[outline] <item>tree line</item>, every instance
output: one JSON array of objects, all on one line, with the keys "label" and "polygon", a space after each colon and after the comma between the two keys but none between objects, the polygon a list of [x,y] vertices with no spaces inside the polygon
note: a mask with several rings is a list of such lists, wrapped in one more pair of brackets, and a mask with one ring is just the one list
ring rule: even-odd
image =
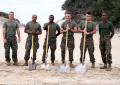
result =
[{"label": "tree line", "polygon": [[72,13],[73,19],[75,19],[75,17],[79,14],[83,14],[87,11],[91,11],[93,13],[94,17],[95,20],[99,21],[101,18],[100,19],[101,15],[101,12],[105,11],[108,12],[109,16],[110,14],[110,21],[112,21],[115,27],[118,28],[120,27],[120,0],[66,0],[62,6],[62,10],[65,10]]}]

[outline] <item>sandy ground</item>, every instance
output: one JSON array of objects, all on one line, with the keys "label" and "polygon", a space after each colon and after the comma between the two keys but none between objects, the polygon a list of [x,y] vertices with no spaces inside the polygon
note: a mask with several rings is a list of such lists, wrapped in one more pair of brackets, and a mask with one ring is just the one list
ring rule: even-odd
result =
[{"label": "sandy ground", "polygon": [[[113,68],[111,72],[108,72],[104,70],[100,70],[99,67],[100,67],[102,63],[99,48],[99,37],[98,32],[95,36],[94,34],[95,44],[95,52],[96,64],[96,68],[94,69],[90,68],[89,56],[87,52],[86,59],[86,63],[88,64],[89,68],[89,69],[85,75],[81,75],[81,74],[75,72],[74,69],[71,69],[71,71],[67,73],[59,73],[58,70],[59,66],[61,63],[61,51],[60,49],[61,35],[58,37],[57,42],[56,59],[55,63],[57,64],[55,66],[51,66],[52,69],[49,71],[42,70],[40,69],[41,59],[43,51],[43,45],[45,33],[43,31],[43,34],[39,36],[40,47],[37,54],[37,59],[36,61],[38,65],[37,68],[37,70],[32,71],[28,71],[28,67],[23,66],[16,66],[10,65],[12,66],[8,66],[5,64],[4,51],[2,33],[2,29],[0,25],[0,28],[0,67],[0,85],[120,85],[120,50],[120,45],[119,47],[120,39],[119,34],[115,34],[115,36],[112,40],[112,46],[113,64]],[[25,47],[25,43],[27,35],[23,32],[23,28],[20,28],[21,34],[21,42],[19,45],[18,54],[19,64],[22,65],[24,62]],[[79,64],[79,58],[80,54],[79,47],[81,35],[79,34],[75,34],[75,41],[74,60],[74,64],[77,65]],[[50,58],[49,56],[47,60],[49,64],[50,62]],[[68,55],[66,58],[66,62],[69,63],[68,60]],[[50,55],[50,50],[49,53]]]}]

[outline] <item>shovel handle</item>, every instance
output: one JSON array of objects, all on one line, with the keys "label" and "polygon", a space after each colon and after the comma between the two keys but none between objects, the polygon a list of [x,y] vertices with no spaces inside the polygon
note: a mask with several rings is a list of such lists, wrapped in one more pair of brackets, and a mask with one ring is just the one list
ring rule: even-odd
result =
[{"label": "shovel handle", "polygon": [[[34,55],[34,35],[32,33],[32,52]],[[31,59],[33,59],[32,56]]]},{"label": "shovel handle", "polygon": [[[66,38],[65,49],[65,58],[67,54],[66,50],[67,52],[67,48],[68,38],[68,30],[66,33]],[[66,28],[69,28],[68,23]]]},{"label": "shovel handle", "polygon": [[45,59],[45,63],[47,63],[46,60],[48,56],[48,46],[49,34],[49,24],[48,26],[47,34],[46,45],[46,54]]},{"label": "shovel handle", "polygon": [[[85,45],[86,41],[86,34],[84,34],[83,44],[83,48],[82,51],[83,49],[82,54],[82,63],[84,64],[85,51],[85,47],[86,43]],[[88,29],[87,28],[87,20],[85,20],[85,29],[84,30]]]}]

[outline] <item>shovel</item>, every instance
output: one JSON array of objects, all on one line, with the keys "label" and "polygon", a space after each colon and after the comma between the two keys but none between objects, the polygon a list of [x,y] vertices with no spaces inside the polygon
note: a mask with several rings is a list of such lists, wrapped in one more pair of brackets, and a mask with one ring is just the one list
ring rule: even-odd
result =
[{"label": "shovel", "polygon": [[[64,73],[70,71],[70,67],[68,65],[64,64],[62,64],[61,66],[60,64],[59,72]],[[66,38],[65,49],[65,58],[67,56],[67,52],[66,51],[67,51],[67,47],[68,37],[68,30],[66,33]],[[67,23],[67,29],[69,27]]]},{"label": "shovel", "polygon": [[[37,65],[31,56],[32,63],[30,64],[29,65],[29,71],[36,70],[36,67]],[[34,35],[32,35],[32,49],[34,55]]]},{"label": "shovel", "polygon": [[[83,52],[82,55],[83,53],[82,58],[82,63],[77,66],[76,65],[75,71],[79,73],[84,74],[86,73],[88,69],[86,63],[85,65],[84,60],[85,52],[84,54],[85,50],[85,46],[86,38],[86,34],[84,34],[83,46],[83,50],[82,48]],[[87,19],[85,22],[85,31],[87,27]]]},{"label": "shovel", "polygon": [[41,69],[50,70],[50,66],[47,62],[48,52],[48,46],[49,34],[49,24],[48,27],[47,35],[46,44],[46,52],[45,59],[45,63],[41,64]]}]

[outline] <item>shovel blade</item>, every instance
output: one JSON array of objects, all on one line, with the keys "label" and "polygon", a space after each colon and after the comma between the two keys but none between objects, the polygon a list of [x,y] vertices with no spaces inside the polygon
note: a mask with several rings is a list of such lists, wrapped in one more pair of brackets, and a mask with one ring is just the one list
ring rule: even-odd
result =
[{"label": "shovel blade", "polygon": [[68,65],[62,64],[61,66],[60,64],[59,72],[61,73],[65,73],[70,71],[70,67]]},{"label": "shovel blade", "polygon": [[79,73],[84,74],[86,73],[88,69],[86,64],[78,64],[80,65],[76,66],[75,71]]},{"label": "shovel blade", "polygon": [[41,63],[41,69],[48,70],[50,70],[50,65],[48,64],[43,63],[42,65]]},{"label": "shovel blade", "polygon": [[29,71],[36,70],[37,64],[33,63],[35,64],[31,63],[33,64],[29,64]]}]

